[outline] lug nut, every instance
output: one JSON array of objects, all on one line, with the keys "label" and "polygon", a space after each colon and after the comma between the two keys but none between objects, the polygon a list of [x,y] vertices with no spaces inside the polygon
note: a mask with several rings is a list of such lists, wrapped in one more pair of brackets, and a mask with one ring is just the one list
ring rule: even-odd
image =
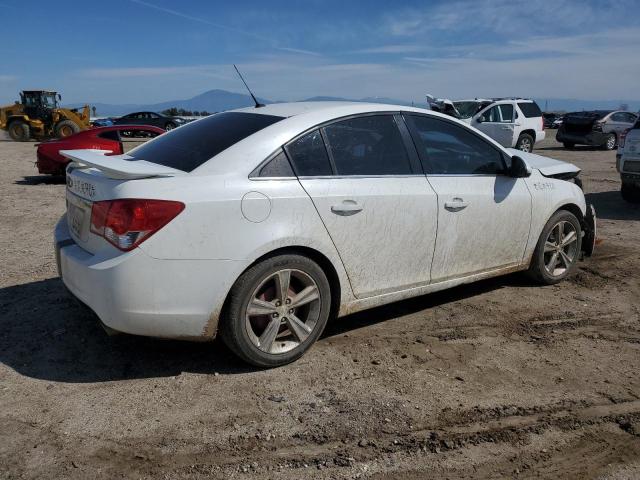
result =
[{"label": "lug nut", "polygon": [[285,302],[287,305],[291,303],[291,299],[288,299],[288,297],[285,301]]},{"label": "lug nut", "polygon": [[293,314],[294,310],[292,309],[290,309],[289,312],[289,314]]},{"label": "lug nut", "polygon": [[272,316],[273,318],[277,318],[279,315],[278,313],[273,313]]},{"label": "lug nut", "polygon": [[278,308],[281,304],[281,303],[280,301],[276,301],[275,304]]}]

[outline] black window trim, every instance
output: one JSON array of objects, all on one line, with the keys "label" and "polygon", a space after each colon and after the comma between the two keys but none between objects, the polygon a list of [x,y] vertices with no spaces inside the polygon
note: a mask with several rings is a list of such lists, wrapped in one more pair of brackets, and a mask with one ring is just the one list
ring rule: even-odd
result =
[{"label": "black window trim", "polygon": [[[511,158],[507,153],[493,145],[480,135],[472,130],[471,128],[467,128],[468,132],[472,134],[498,152],[502,162],[503,167],[503,171],[493,174],[457,174],[453,173],[449,174],[436,174],[426,171],[430,165],[428,157],[423,159],[424,153],[416,147],[426,176],[439,177],[449,177],[454,176],[463,177],[496,177],[499,175],[508,176],[509,162]],[[409,111],[402,112],[403,116],[419,116],[429,118],[433,118],[456,126],[460,128],[466,127],[446,118],[438,116]],[[417,136],[419,135],[410,119],[404,119],[415,144]]]},{"label": "black window trim", "polygon": [[[415,146],[412,139],[406,139],[402,126],[406,129],[406,133],[410,132],[405,124],[401,111],[376,111],[374,112],[368,112],[351,114],[336,118],[317,124],[297,135],[283,145],[283,148],[298,179],[351,179],[374,178],[404,178],[425,175]],[[392,116],[400,132],[406,151],[412,173],[387,175],[338,175],[336,169],[331,150],[324,131],[324,128],[335,123],[355,118],[381,115]],[[332,172],[332,175],[322,175],[306,176],[298,175],[295,164],[292,160],[288,148],[293,142],[316,130],[320,132],[329,160]],[[400,117],[402,122],[397,121]]]}]

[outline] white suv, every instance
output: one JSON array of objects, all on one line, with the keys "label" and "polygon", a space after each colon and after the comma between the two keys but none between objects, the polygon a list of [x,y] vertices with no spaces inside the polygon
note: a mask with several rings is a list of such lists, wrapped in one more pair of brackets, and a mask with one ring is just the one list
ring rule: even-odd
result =
[{"label": "white suv", "polygon": [[455,101],[436,99],[428,95],[427,98],[431,109],[437,111],[448,114],[465,122],[478,129],[492,138],[505,147],[518,149],[527,152],[531,152],[535,144],[543,140],[545,136],[542,113],[535,101],[529,99],[511,98],[478,99]]}]

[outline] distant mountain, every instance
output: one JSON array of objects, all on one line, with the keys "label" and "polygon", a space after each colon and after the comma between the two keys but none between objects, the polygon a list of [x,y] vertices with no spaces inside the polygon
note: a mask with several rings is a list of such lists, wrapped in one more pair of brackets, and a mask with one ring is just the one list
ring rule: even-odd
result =
[{"label": "distant mountain", "polygon": [[[205,92],[189,99],[167,101],[153,104],[115,104],[95,103],[87,102],[91,107],[96,106],[96,116],[118,116],[137,111],[155,111],[159,112],[172,107],[180,108],[192,111],[207,111],[211,113],[250,106],[254,105],[253,101],[249,95],[232,92],[217,89]],[[266,99],[258,98],[259,103],[274,103]],[[67,106],[73,108],[84,106],[85,104],[73,104]]]},{"label": "distant mountain", "polygon": [[[253,102],[250,96],[246,94],[214,89],[188,99],[167,101],[153,104],[124,104],[88,103],[96,108],[97,116],[118,116],[137,111],[161,111],[173,107],[194,111],[201,111],[216,112],[245,107],[252,106]],[[597,109],[616,109],[621,105],[626,104],[629,110],[634,112],[640,110],[640,101],[622,100],[595,100],[536,98],[536,101],[543,110],[546,102],[548,111],[573,111]],[[324,96],[315,96],[302,101],[349,101],[382,103],[409,106],[414,104],[412,102],[383,97],[367,97],[360,99],[350,99],[342,97]],[[414,105],[418,107],[426,107],[426,101],[422,97]],[[259,98],[260,103],[279,103],[267,99]],[[82,106],[83,104],[67,105],[72,108]]]}]

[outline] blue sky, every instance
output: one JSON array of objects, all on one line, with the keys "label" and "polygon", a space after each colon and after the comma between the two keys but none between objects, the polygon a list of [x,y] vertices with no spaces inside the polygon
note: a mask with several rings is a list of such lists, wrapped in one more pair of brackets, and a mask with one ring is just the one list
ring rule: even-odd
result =
[{"label": "blue sky", "polygon": [[294,100],[319,95],[354,97],[376,96],[421,101],[426,93],[454,98],[517,95],[541,98],[640,99],[640,0],[573,0],[420,1],[230,1],[113,0],[108,2],[0,0],[4,40],[0,45],[0,102],[12,102],[20,89],[39,88],[58,89],[66,102],[145,103],[190,97],[212,88],[243,91],[230,64],[237,63],[258,96],[276,100]]}]

